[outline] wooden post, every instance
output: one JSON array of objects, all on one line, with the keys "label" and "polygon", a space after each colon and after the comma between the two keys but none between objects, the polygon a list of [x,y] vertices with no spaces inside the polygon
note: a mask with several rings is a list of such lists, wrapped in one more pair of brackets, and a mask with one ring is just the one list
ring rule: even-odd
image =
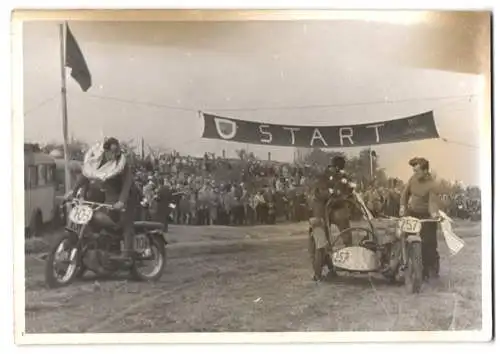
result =
[{"label": "wooden post", "polygon": [[69,163],[68,135],[67,103],[66,75],[66,69],[65,71],[66,63],[66,29],[67,24],[60,24],[60,41],[61,81],[61,93],[62,113],[63,141],[63,145],[65,164],[65,192],[68,193],[71,189],[71,181]]}]

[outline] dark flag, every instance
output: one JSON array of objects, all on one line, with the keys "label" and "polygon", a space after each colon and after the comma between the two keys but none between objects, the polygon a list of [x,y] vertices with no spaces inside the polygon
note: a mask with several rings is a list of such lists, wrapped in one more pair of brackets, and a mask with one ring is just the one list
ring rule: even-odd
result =
[{"label": "dark flag", "polygon": [[91,87],[92,83],[91,75],[84,57],[77,42],[74,37],[68,25],[67,27],[66,42],[66,51],[65,66],[71,68],[71,75],[77,82],[80,86],[83,91],[85,92]]}]

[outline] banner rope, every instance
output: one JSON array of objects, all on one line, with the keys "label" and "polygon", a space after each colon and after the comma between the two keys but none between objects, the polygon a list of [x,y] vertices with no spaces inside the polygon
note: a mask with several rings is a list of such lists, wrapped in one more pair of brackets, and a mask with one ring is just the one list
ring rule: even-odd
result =
[{"label": "banner rope", "polygon": [[[428,97],[412,98],[397,100],[388,100],[370,101],[346,103],[332,104],[305,105],[301,106],[262,107],[232,108],[206,108],[202,111],[246,111],[269,110],[284,110],[303,109],[326,108],[345,107],[371,105],[403,103],[421,101],[434,101],[458,98],[462,99],[467,97],[470,101],[472,97],[479,96],[476,94],[468,94],[466,95],[440,96],[434,97]],[[180,106],[176,106],[165,104],[127,99],[117,97],[92,94],[87,94],[87,96],[99,99],[121,102],[125,103],[142,105],[159,108],[196,112],[200,112],[202,110],[193,108]]]}]

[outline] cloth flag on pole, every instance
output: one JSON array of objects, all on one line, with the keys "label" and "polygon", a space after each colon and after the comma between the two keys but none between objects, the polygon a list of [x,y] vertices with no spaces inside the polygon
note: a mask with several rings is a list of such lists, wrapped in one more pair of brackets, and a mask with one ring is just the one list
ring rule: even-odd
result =
[{"label": "cloth flag on pole", "polygon": [[65,61],[65,66],[71,69],[71,75],[80,86],[83,91],[85,92],[91,87],[92,83],[92,78],[85,59],[79,46],[68,25],[66,25],[66,41],[65,46],[66,50]]},{"label": "cloth flag on pole", "polygon": [[465,244],[463,240],[454,233],[451,224],[451,218],[449,218],[447,214],[442,211],[438,211],[443,221],[441,221],[441,227],[445,241],[449,249],[451,254],[454,255],[458,254]]}]

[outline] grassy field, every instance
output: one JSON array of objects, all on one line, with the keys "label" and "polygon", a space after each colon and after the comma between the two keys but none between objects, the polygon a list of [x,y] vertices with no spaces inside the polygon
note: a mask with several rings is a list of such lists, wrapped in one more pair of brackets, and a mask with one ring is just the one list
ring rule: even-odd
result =
[{"label": "grassy field", "polygon": [[174,252],[163,277],[157,284],[133,283],[122,277],[109,280],[95,279],[90,275],[84,280],[62,289],[50,290],[45,287],[43,279],[43,261],[36,257],[26,256],[26,329],[27,333],[108,332],[210,332],[233,331],[323,331],[465,330],[481,329],[481,240],[477,224],[457,226],[456,232],[466,240],[466,247],[456,256],[450,257],[445,245],[441,241],[442,268],[441,277],[425,284],[421,294],[408,295],[403,287],[392,285],[376,276],[341,274],[335,281],[317,284],[311,280],[312,273],[305,240],[294,236],[300,233],[303,225],[287,226],[270,226],[265,229],[251,228],[212,229],[186,228],[176,234],[201,232],[202,236],[190,235],[191,239],[208,239],[211,231],[214,240],[228,232],[231,237],[241,241],[223,248],[205,245],[205,251],[191,254]]}]

